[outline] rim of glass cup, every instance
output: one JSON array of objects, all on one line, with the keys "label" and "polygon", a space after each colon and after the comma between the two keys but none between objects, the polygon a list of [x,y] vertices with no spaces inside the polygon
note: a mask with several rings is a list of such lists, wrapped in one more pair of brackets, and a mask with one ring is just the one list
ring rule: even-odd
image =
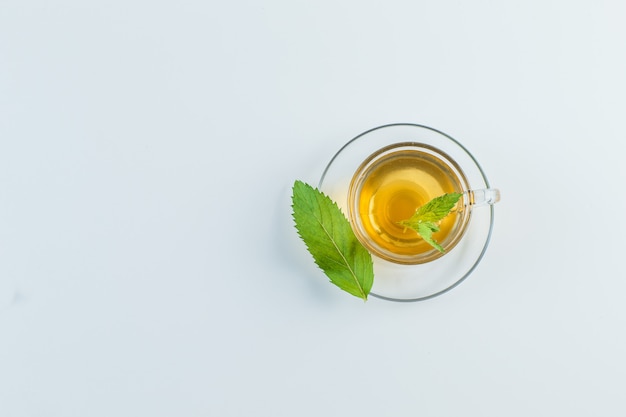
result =
[{"label": "rim of glass cup", "polygon": [[[378,126],[365,131],[357,135],[347,142],[335,153],[326,166],[322,174],[318,183],[318,188],[321,189],[328,173],[331,167],[338,157],[348,148],[362,137],[378,130],[387,128],[404,126],[425,129],[434,133],[438,134],[447,139],[457,146],[472,160],[481,176],[486,188],[492,187],[481,165],[471,152],[462,144],[451,136],[437,129],[425,125],[413,123],[391,123]],[[490,243],[492,235],[494,222],[494,207],[491,205],[481,209],[484,210],[489,209],[489,228],[482,249],[469,269],[452,284],[434,293],[419,297],[407,298],[397,298],[376,293],[372,291],[370,295],[379,299],[390,301],[407,303],[428,300],[439,296],[448,292],[456,287],[466,280],[475,270],[482,260]],[[413,265],[405,265],[410,268]]]}]

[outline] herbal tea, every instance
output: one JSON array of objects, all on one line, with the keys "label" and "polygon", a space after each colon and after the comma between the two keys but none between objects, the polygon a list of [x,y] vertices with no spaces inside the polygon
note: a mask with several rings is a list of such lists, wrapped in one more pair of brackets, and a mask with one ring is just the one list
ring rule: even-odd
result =
[{"label": "herbal tea", "polygon": [[[463,175],[459,168],[454,166],[453,161],[444,161],[445,155],[440,154],[437,150],[424,146],[405,146],[398,149],[384,149],[370,157],[357,172],[352,181],[350,195],[350,216],[357,236],[368,249],[383,258],[402,263],[422,263],[438,258],[440,254],[414,230],[404,226],[399,223],[410,218],[417,209],[434,198],[448,193],[465,191]],[[432,237],[448,250],[457,242],[460,237],[468,215],[467,211],[460,210],[464,205],[461,200],[453,211],[438,223],[439,231],[434,232]]]}]

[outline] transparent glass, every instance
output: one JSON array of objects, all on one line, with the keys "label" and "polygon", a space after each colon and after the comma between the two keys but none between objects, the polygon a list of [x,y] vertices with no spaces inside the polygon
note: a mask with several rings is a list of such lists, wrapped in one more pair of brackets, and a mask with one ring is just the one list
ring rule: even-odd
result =
[{"label": "transparent glass", "polygon": [[[349,219],[357,237],[373,255],[375,277],[371,295],[383,299],[397,301],[416,301],[428,299],[444,293],[455,287],[469,276],[481,261],[489,244],[493,227],[494,205],[500,198],[500,191],[491,187],[482,169],[472,154],[456,140],[440,131],[422,125],[412,124],[392,124],[374,128],[359,135],[348,142],[334,155],[324,171],[319,183],[319,188],[336,202]],[[370,177],[379,175],[378,171],[383,164],[398,155],[411,157],[406,164],[411,169],[421,166],[423,160],[431,161],[436,173],[427,181],[441,182],[430,191],[441,190],[448,192],[455,191],[463,194],[448,228],[448,232],[440,242],[445,249],[445,255],[432,248],[414,253],[378,242],[364,213],[367,209],[369,195],[363,198]],[[406,242],[402,241],[400,245],[408,246],[421,244],[415,241]],[[397,174],[402,181],[410,177],[403,178],[404,171],[399,170]]]},{"label": "transparent glass", "polygon": [[[490,203],[485,197],[497,193],[497,190],[468,190],[469,184],[460,166],[448,155],[438,149],[426,144],[410,142],[404,142],[387,146],[375,152],[366,159],[357,170],[352,178],[348,192],[348,216],[356,236],[370,252],[383,259],[402,264],[418,264],[433,261],[453,249],[462,237],[471,216],[471,206]],[[460,193],[462,197],[453,210],[439,225],[440,231],[433,236],[444,249],[441,253],[419,237],[417,233],[402,226],[397,222],[407,219],[422,205],[434,198],[450,192]]]}]

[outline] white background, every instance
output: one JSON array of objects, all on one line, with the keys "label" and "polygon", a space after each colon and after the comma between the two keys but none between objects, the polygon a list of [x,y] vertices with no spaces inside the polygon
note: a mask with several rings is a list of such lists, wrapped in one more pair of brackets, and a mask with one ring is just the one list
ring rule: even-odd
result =
[{"label": "white background", "polygon": [[[467,1],[198,1],[54,1],[0,0],[0,295],[0,413],[1,417],[112,416],[625,416],[626,280],[623,263],[625,223],[626,3],[617,0]],[[374,299],[363,302],[336,289],[315,266],[291,224],[290,189],[295,178],[316,183],[325,164],[342,144],[365,129],[394,121],[426,124],[452,135],[472,151],[504,198],[497,206],[492,245],[475,273],[454,291],[425,303],[399,304]]]}]

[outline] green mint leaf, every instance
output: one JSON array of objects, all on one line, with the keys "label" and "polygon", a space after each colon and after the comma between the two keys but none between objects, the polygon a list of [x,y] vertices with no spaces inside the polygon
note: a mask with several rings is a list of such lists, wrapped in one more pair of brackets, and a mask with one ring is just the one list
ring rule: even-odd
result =
[{"label": "green mint leaf", "polygon": [[434,223],[427,221],[425,222],[419,223],[417,227],[417,231],[422,238],[428,243],[438,250],[443,253],[444,251],[443,247],[432,238],[432,233],[439,231],[439,227]]},{"label": "green mint leaf", "polygon": [[301,238],[304,242],[319,268],[327,275],[331,282],[343,290],[366,301],[373,283],[373,265],[371,255],[361,244],[357,239],[347,219],[335,202],[318,190],[301,181],[296,181],[293,186],[292,203],[295,226]]},{"label": "green mint leaf", "polygon": [[415,214],[407,221],[412,222],[427,221],[434,222],[439,221],[446,217],[455,206],[462,195],[459,193],[448,193],[431,200],[416,210]]},{"label": "green mint leaf", "polygon": [[410,228],[414,230],[428,243],[444,254],[444,248],[431,237],[433,233],[439,231],[439,227],[436,223],[446,217],[456,205],[462,196],[460,193],[453,192],[442,195],[433,199],[417,209],[415,213],[409,219],[398,222],[406,228]]}]

